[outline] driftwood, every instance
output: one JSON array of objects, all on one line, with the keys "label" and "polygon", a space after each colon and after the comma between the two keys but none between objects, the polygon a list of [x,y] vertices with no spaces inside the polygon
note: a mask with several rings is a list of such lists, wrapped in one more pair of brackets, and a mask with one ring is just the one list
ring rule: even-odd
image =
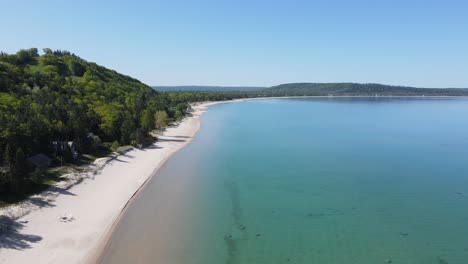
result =
[{"label": "driftwood", "polygon": [[59,220],[62,222],[70,222],[74,220],[75,218],[69,213],[59,216]]}]

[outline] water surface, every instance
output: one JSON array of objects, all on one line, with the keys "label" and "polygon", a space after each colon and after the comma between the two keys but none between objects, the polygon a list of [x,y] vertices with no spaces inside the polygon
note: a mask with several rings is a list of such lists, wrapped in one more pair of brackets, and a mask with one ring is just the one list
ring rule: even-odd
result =
[{"label": "water surface", "polygon": [[405,98],[317,98],[262,100],[214,105],[202,116],[202,127],[192,144],[178,153],[162,168],[130,207],[113,237],[103,263],[221,264],[262,263],[373,264],[377,263],[432,264],[468,264],[468,100],[447,98],[431,99]]}]

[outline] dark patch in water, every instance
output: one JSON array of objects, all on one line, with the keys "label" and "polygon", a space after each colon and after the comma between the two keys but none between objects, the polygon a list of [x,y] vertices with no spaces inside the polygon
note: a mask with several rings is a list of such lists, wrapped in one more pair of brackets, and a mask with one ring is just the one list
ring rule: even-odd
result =
[{"label": "dark patch in water", "polygon": [[332,216],[337,216],[344,215],[344,212],[338,209],[332,208],[324,208],[322,209],[321,209],[317,212],[315,212],[307,214],[308,217],[315,217]]},{"label": "dark patch in water", "polygon": [[234,238],[234,236],[230,234],[225,236],[224,238],[227,250],[227,255],[226,264],[233,264],[238,263],[239,258],[240,254],[239,245],[242,240],[246,240],[247,236],[247,228],[241,221],[242,213],[242,209],[240,201],[240,194],[239,187],[236,181],[232,179],[225,181],[225,187],[227,190],[228,194],[231,204],[231,215],[233,219],[235,231],[236,233],[240,233],[241,237],[239,238]]},{"label": "dark patch in water", "polygon": [[448,261],[447,261],[444,259],[440,257],[437,257],[438,263],[439,264],[449,264]]},{"label": "dark patch in water", "polygon": [[229,180],[225,182],[225,186],[228,192],[228,193],[231,203],[232,208],[231,215],[233,217],[235,225],[238,226],[242,226],[241,221],[242,209],[240,205],[240,201],[239,188],[236,182],[232,180]]},{"label": "dark patch in water", "polygon": [[230,234],[229,236],[225,236],[224,240],[227,248],[227,255],[226,264],[234,264],[238,262],[238,244],[235,238],[234,240]]}]

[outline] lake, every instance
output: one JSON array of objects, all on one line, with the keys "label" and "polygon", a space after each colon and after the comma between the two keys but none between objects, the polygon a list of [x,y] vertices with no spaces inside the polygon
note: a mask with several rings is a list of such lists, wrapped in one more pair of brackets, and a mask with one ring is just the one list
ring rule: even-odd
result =
[{"label": "lake", "polygon": [[202,127],[192,143],[172,157],[152,179],[127,210],[113,236],[104,257],[104,263],[221,264],[262,263],[373,264],[379,263],[408,264],[468,264],[468,98],[370,98],[330,98],[257,100],[213,105],[202,117]]}]

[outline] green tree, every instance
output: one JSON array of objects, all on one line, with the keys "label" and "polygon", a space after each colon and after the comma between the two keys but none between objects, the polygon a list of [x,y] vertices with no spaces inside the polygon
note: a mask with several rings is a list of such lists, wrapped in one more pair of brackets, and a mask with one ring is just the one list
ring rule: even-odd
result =
[{"label": "green tree", "polygon": [[120,142],[123,144],[128,144],[131,142],[132,136],[135,130],[135,126],[133,121],[128,117],[129,118],[125,118],[121,125],[121,137]]},{"label": "green tree", "polygon": [[12,167],[13,163],[11,157],[11,155],[10,144],[7,144],[5,148],[5,150],[3,154],[3,162],[6,168],[11,172]]},{"label": "green tree", "polygon": [[147,133],[155,129],[155,124],[154,113],[153,109],[148,107],[143,111],[141,119],[141,126],[145,133]]},{"label": "green tree", "polygon": [[176,119],[180,119],[184,116],[182,112],[182,110],[181,112],[178,108],[175,112],[175,115],[174,115]]},{"label": "green tree", "polygon": [[140,129],[136,129],[135,134],[135,139],[136,147],[140,147],[144,145],[145,141],[145,136],[144,132]]},{"label": "green tree", "polygon": [[161,111],[157,111],[155,115],[155,127],[158,129],[162,129],[166,127],[167,126],[168,118],[168,114],[166,113],[167,112],[163,110]]},{"label": "green tree", "polygon": [[70,70],[73,75],[79,77],[83,77],[83,76],[86,71],[86,69],[84,65],[77,61],[72,61],[70,64]]},{"label": "green tree", "polygon": [[117,151],[117,150],[120,146],[120,145],[118,141],[114,141],[111,146],[112,147],[110,147],[112,151],[115,151],[113,152]]},{"label": "green tree", "polygon": [[15,157],[15,172],[16,176],[22,178],[26,175],[27,171],[26,165],[27,167],[25,154],[21,147],[17,149]]}]

